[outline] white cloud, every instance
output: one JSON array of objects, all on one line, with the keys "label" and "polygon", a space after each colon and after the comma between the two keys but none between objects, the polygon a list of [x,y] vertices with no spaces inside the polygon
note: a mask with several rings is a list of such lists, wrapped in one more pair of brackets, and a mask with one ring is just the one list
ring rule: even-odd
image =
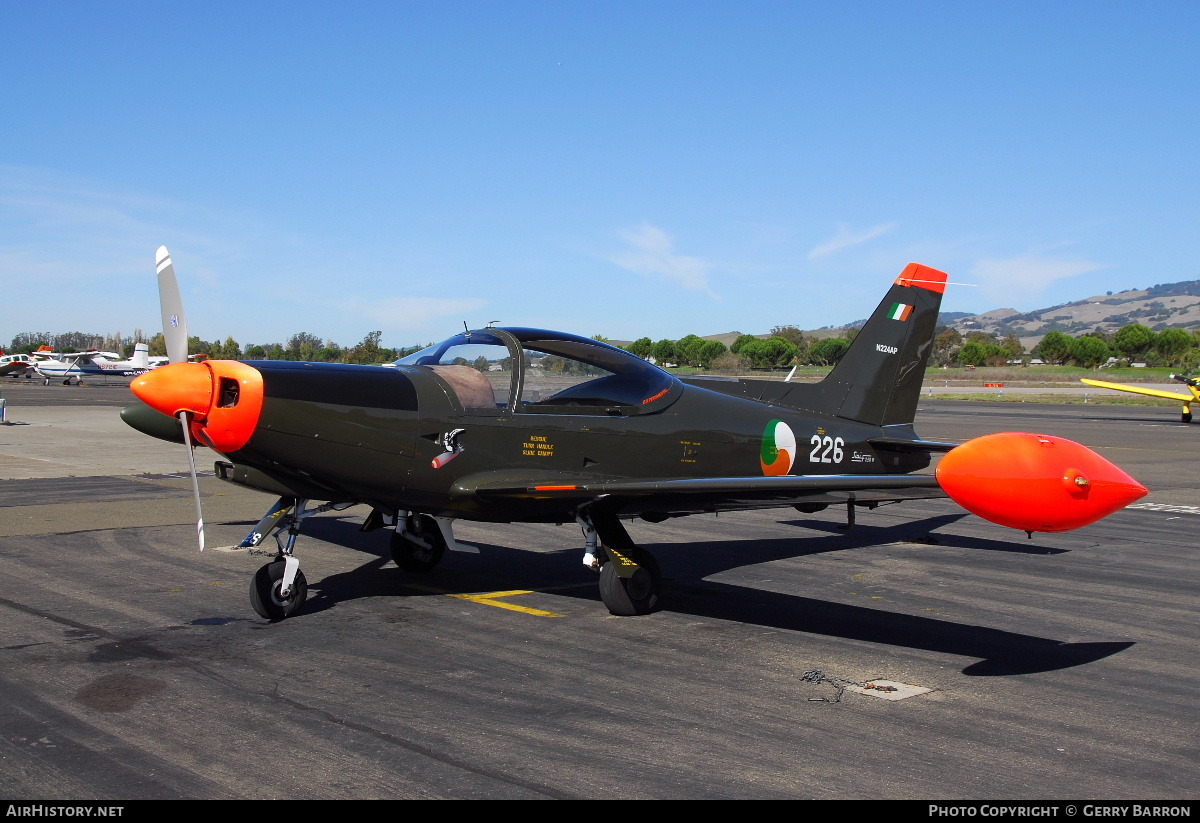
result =
[{"label": "white cloud", "polygon": [[1043,257],[1036,253],[1027,254],[1009,258],[987,258],[979,260],[970,270],[970,278],[994,299],[1007,305],[1026,300],[1043,292],[1054,282],[1099,270],[1105,267],[1101,264],[1084,260],[1072,260]]},{"label": "white cloud", "polygon": [[890,222],[876,225],[862,231],[855,231],[845,224],[841,225],[837,234],[832,238],[818,245],[811,250],[808,255],[809,260],[825,257],[869,241],[893,230],[898,226],[899,222]]},{"label": "white cloud", "polygon": [[[180,248],[193,264],[204,258],[222,258],[240,246],[224,239],[232,226],[248,232],[251,222],[245,214],[222,215],[191,205],[132,188],[100,182],[55,170],[0,165],[0,223],[4,228],[0,249],[7,276],[32,278],[51,287],[78,287],[93,292],[100,284],[109,289],[132,282],[136,288],[144,284],[153,293],[154,251],[165,242]],[[211,281],[212,276],[205,265],[192,265],[188,277]]]},{"label": "white cloud", "polygon": [[622,237],[632,246],[631,250],[614,255],[609,258],[612,263],[645,277],[659,278],[691,290],[704,292],[715,297],[708,283],[708,272],[712,265],[700,258],[677,254],[672,239],[661,229],[644,222],[639,228],[622,231]]}]

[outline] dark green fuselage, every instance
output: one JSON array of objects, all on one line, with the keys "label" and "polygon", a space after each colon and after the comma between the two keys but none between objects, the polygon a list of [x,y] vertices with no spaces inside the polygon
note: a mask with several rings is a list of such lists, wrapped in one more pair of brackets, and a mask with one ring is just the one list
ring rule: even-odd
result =
[{"label": "dark green fuselage", "polygon": [[[226,456],[235,463],[256,469],[301,496],[364,503],[383,510],[404,509],[473,520],[562,522],[573,518],[574,501],[551,496],[489,501],[485,492],[488,485],[523,484],[531,487],[592,481],[761,477],[764,434],[772,421],[782,421],[794,432],[796,444],[790,475],[905,474],[929,465],[929,453],[883,449],[868,442],[887,433],[885,428],[812,411],[802,411],[675,380],[662,405],[653,412],[617,407],[581,410],[464,410],[446,383],[423,367],[388,368],[270,362],[254,362],[263,375],[266,396],[258,426],[245,447]],[[645,502],[642,512],[623,507],[623,513],[660,516],[753,505],[729,495],[699,501],[693,495],[675,503],[662,499]],[[731,391],[763,391],[789,385],[768,381],[701,381]],[[442,436],[457,429],[459,450],[447,464],[435,469],[434,460],[446,452]]]}]

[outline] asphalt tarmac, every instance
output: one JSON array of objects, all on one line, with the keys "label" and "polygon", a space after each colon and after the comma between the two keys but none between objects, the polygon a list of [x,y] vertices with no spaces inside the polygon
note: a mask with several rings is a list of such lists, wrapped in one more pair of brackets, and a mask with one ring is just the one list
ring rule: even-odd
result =
[{"label": "asphalt tarmac", "polygon": [[[839,510],[804,516],[790,509],[631,524],[632,536],[656,554],[666,577],[663,609],[646,617],[613,618],[599,601],[595,575],[581,565],[582,537],[577,527],[456,524],[456,535],[480,553],[452,553],[428,575],[404,574],[389,560],[386,532],[358,532],[365,510],[358,508],[309,519],[295,550],[311,587],[304,613],[274,624],[257,617],[248,603],[249,578],[269,558],[220,549],[238,543],[273,501],[265,495],[201,477],[209,551],[199,553],[184,449],[144,437],[118,421],[127,389],[3,384],[7,422],[0,433],[0,797],[10,800],[548,798],[654,799],[1187,800],[1198,797],[1196,553],[1200,424],[1181,425],[1176,407],[1079,406],[923,401],[916,430],[928,439],[957,440],[1002,430],[1054,433],[1094,447],[1151,488],[1144,501],[1077,532],[1029,537],[965,513],[949,501],[914,502],[861,511],[848,531]],[[211,469],[211,454],[198,449],[200,467]]]}]

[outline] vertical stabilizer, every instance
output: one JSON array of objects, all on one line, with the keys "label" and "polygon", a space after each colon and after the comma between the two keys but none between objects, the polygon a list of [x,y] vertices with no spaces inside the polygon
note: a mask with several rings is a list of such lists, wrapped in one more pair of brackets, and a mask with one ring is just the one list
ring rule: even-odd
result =
[{"label": "vertical stabilizer", "polygon": [[130,360],[132,368],[148,370],[149,368],[148,343],[141,342],[135,344],[134,351]]},{"label": "vertical stabilizer", "polygon": [[939,310],[947,279],[945,272],[911,262],[896,279],[884,298],[855,338],[846,353],[820,385],[824,409],[842,417],[880,426],[910,424],[914,418],[926,367],[932,348]]}]

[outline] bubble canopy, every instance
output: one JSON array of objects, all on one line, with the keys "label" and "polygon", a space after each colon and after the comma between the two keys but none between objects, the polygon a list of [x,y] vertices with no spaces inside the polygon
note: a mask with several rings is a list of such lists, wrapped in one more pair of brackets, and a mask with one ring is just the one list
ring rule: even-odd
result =
[{"label": "bubble canopy", "polygon": [[[488,408],[511,413],[638,414],[662,410],[677,398],[683,387],[673,375],[639,357],[607,343],[561,332],[538,329],[506,327],[467,331],[395,361],[397,367],[425,367],[447,380],[465,407],[481,411]],[[470,384],[480,384],[481,375],[491,389],[462,388]]]}]

